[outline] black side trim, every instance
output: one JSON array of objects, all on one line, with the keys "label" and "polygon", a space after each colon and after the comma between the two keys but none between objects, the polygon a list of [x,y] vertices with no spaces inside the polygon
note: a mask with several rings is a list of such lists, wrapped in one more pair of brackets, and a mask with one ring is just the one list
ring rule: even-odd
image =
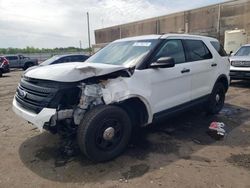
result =
[{"label": "black side trim", "polygon": [[192,108],[192,107],[200,105],[206,102],[208,99],[210,95],[206,95],[206,96],[201,97],[192,101],[185,103],[169,109],[156,113],[153,116],[153,121],[158,120],[164,118],[170,117],[182,112],[186,111],[188,109]]}]

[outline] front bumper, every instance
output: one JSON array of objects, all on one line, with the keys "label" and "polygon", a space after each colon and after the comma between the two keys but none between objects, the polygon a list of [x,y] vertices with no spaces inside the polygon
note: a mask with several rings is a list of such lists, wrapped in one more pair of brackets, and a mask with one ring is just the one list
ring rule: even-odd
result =
[{"label": "front bumper", "polygon": [[16,100],[14,96],[13,102],[13,106],[12,108],[15,113],[19,116],[31,123],[41,131],[42,131],[44,124],[50,121],[51,117],[55,114],[56,114],[56,109],[48,108],[44,108],[37,114],[33,112],[31,112],[21,107]]}]

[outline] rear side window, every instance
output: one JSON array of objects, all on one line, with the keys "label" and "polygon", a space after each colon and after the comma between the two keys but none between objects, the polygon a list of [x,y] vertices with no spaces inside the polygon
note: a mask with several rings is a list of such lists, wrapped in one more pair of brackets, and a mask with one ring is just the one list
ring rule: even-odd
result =
[{"label": "rear side window", "polygon": [[186,49],[187,57],[188,61],[196,61],[210,59],[212,58],[212,54],[211,53],[208,49],[206,45],[200,40],[185,40]]},{"label": "rear side window", "polygon": [[215,49],[219,54],[219,55],[223,57],[228,56],[222,45],[217,41],[212,41],[210,42]]},{"label": "rear side window", "polygon": [[16,56],[7,56],[6,59],[11,60],[18,60],[18,57]]}]

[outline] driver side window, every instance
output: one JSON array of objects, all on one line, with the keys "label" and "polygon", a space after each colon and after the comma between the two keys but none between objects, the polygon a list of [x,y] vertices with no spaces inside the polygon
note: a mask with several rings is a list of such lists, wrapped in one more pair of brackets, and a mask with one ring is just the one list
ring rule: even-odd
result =
[{"label": "driver side window", "polygon": [[156,60],[162,57],[172,57],[175,61],[176,64],[180,63],[184,63],[185,61],[185,55],[183,47],[181,40],[175,39],[171,40],[167,40],[165,43],[156,55],[153,60],[153,62],[154,62],[158,61]]}]

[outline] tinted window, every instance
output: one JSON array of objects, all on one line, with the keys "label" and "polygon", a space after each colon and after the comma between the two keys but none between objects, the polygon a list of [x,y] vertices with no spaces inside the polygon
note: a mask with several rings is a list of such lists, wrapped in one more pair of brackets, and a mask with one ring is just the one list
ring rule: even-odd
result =
[{"label": "tinted window", "polygon": [[11,60],[18,60],[18,57],[16,56],[7,56],[6,59]]},{"label": "tinted window", "polygon": [[210,59],[212,58],[212,55],[206,46],[202,41],[198,40],[185,40],[185,42],[187,49],[187,55],[188,61],[197,61],[201,60]]},{"label": "tinted window", "polygon": [[86,60],[87,58],[87,56],[79,55],[75,55],[77,56],[72,56],[70,57],[72,62],[82,62]]},{"label": "tinted window", "polygon": [[153,62],[157,61],[160,57],[172,57],[175,61],[176,64],[185,62],[185,55],[183,47],[181,40],[168,40],[159,51],[153,60]]},{"label": "tinted window", "polygon": [[78,62],[79,60],[78,56],[70,56],[71,63],[72,62]]},{"label": "tinted window", "polygon": [[86,60],[87,58],[88,60],[88,56],[80,55],[82,56],[78,56],[78,61],[82,62]]},{"label": "tinted window", "polygon": [[211,43],[212,45],[219,54],[221,56],[228,56],[223,47],[218,41],[211,41]]},{"label": "tinted window", "polygon": [[63,57],[59,59],[52,63],[52,64],[56,64],[63,63],[71,62],[71,58],[69,57]]}]

